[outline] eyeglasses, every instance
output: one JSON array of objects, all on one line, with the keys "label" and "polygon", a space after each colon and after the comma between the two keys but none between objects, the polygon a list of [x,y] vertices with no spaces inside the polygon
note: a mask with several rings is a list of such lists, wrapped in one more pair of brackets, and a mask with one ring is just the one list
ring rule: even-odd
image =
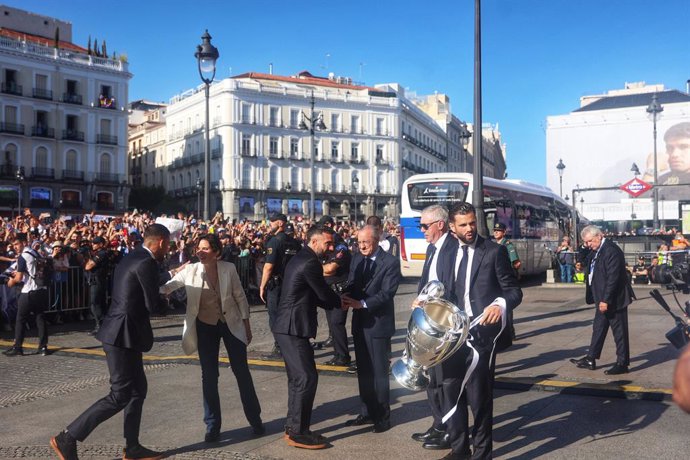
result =
[{"label": "eyeglasses", "polygon": [[420,223],[419,228],[424,231],[428,230],[432,225],[440,221],[441,220],[439,220],[429,223]]}]

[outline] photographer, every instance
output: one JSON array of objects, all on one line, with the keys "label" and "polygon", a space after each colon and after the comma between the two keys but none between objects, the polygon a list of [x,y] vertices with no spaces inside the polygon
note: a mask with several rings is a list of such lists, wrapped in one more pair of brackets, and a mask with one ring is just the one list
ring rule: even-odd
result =
[{"label": "photographer", "polygon": [[107,250],[105,246],[105,240],[101,237],[97,236],[92,239],[91,244],[92,249],[89,260],[86,263],[84,269],[87,273],[87,283],[89,287],[89,296],[90,308],[95,321],[95,328],[91,331],[90,335],[95,335],[98,331],[104,317],[107,312],[106,295],[107,281],[107,277],[110,267],[110,258]]}]

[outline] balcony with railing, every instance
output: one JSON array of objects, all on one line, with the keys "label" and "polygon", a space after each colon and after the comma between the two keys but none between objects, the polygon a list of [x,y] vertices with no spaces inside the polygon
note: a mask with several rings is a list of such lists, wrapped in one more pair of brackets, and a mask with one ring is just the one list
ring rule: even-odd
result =
[{"label": "balcony with railing", "polygon": [[0,132],[5,133],[21,135],[24,135],[25,131],[25,125],[21,124],[6,122],[0,122]]},{"label": "balcony with railing", "polygon": [[56,137],[55,136],[55,132],[53,128],[51,128],[43,126],[32,126],[32,128],[31,135],[35,137],[52,138]]},{"label": "balcony with railing", "polygon": [[60,208],[65,209],[78,209],[82,207],[81,201],[79,200],[66,200],[62,199],[64,200],[60,200]]},{"label": "balcony with railing", "polygon": [[62,130],[62,139],[65,140],[70,140],[74,141],[83,142],[84,140],[84,132],[72,129]]},{"label": "balcony with railing", "polygon": [[203,163],[204,161],[204,153],[199,153],[191,156],[191,164],[196,164]]},{"label": "balcony with railing", "polygon": [[62,176],[63,180],[76,181],[83,181],[84,179],[84,171],[79,170],[75,170],[65,169],[62,172]]},{"label": "balcony with railing", "polygon": [[38,178],[53,179],[54,177],[54,168],[32,167],[31,172],[33,178]]},{"label": "balcony with railing", "polygon": [[95,176],[95,180],[99,182],[106,183],[114,183],[116,184],[120,182],[120,175],[115,173],[110,173],[98,172]]},{"label": "balcony with railing", "polygon": [[52,101],[53,97],[53,93],[52,90],[50,90],[42,88],[33,88],[32,94],[33,98],[39,99],[50,100]]},{"label": "balcony with railing", "polygon": [[101,95],[95,102],[95,106],[100,108],[107,109],[115,110],[117,108],[116,105],[116,101],[114,97],[105,96]]},{"label": "balcony with railing", "polygon": [[83,103],[83,99],[81,95],[80,94],[72,93],[63,93],[62,101],[65,103],[78,105],[82,105]]},{"label": "balcony with railing", "polygon": [[0,178],[7,179],[15,179],[16,177],[17,170],[18,166],[10,163],[6,163],[1,165],[0,166]]},{"label": "balcony with railing", "polygon": [[3,82],[0,88],[0,90],[2,93],[21,96],[23,95],[23,87],[15,82],[11,81],[9,82]]},{"label": "balcony with railing", "polygon": [[221,158],[222,154],[221,148],[217,147],[218,148],[213,148],[211,151],[211,157],[212,159],[216,159]]},{"label": "balcony with railing", "polygon": [[118,143],[118,137],[113,135],[105,134],[97,134],[96,138],[96,142],[99,144],[110,145],[117,145]]}]

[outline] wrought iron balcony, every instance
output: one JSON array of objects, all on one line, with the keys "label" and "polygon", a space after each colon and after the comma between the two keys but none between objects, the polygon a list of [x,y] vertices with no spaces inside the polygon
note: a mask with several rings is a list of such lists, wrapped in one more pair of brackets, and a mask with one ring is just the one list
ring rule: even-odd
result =
[{"label": "wrought iron balcony", "polygon": [[66,169],[61,172],[63,173],[62,174],[63,180],[82,181],[84,180],[84,171],[78,170],[72,170]]},{"label": "wrought iron balcony", "polygon": [[82,105],[83,101],[82,97],[80,94],[72,93],[63,93],[63,97],[62,99],[64,103],[74,104],[78,105]]},{"label": "wrought iron balcony", "polygon": [[68,130],[63,130],[62,135],[62,139],[65,140],[70,140],[82,142],[84,141],[84,132],[71,129],[66,129]]},{"label": "wrought iron balcony", "polygon": [[41,88],[33,88],[33,90],[32,94],[33,98],[49,100],[53,100],[53,94],[52,90],[49,90]]},{"label": "wrought iron balcony", "polygon": [[16,178],[17,167],[18,166],[10,163],[8,163],[0,165],[0,177],[7,179],[11,178],[14,179]]},{"label": "wrought iron balcony", "polygon": [[23,87],[15,82],[3,82],[1,86],[1,92],[7,94],[22,96],[23,94]]},{"label": "wrought iron balcony", "polygon": [[211,158],[214,159],[220,158],[222,156],[222,152],[220,148],[215,148],[211,150]]},{"label": "wrought iron balcony", "polygon": [[55,136],[55,132],[53,128],[49,128],[44,126],[32,126],[32,131],[31,135],[35,137],[54,138]]},{"label": "wrought iron balcony", "polygon": [[96,173],[95,180],[99,182],[111,183],[115,183],[116,184],[120,182],[119,179],[119,174],[112,173],[108,173],[98,172],[100,173]]},{"label": "wrought iron balcony", "polygon": [[50,168],[32,167],[32,177],[37,178],[48,178],[53,179],[54,177],[54,169]]},{"label": "wrought iron balcony", "polygon": [[105,134],[97,134],[97,138],[96,140],[98,144],[112,145],[116,145],[118,144],[118,140],[117,136]]},{"label": "wrought iron balcony", "polygon": [[0,132],[13,134],[24,135],[25,131],[25,127],[23,124],[19,124],[7,122],[0,122]]}]

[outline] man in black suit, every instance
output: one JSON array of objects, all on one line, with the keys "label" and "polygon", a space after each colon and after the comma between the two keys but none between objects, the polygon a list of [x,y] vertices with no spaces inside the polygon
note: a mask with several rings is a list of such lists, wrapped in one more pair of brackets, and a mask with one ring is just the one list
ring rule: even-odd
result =
[{"label": "man in black suit", "polygon": [[620,248],[612,241],[605,238],[601,230],[595,226],[587,226],[581,232],[582,241],[590,249],[589,266],[586,276],[586,302],[596,306],[591,342],[588,354],[582,358],[569,360],[581,368],[596,369],[596,359],[600,358],[601,353],[609,327],[612,329],[616,347],[617,362],[609,369],[605,373],[609,375],[616,375],[628,372],[629,361],[628,306],[634,297],[625,266],[624,254]]},{"label": "man in black suit", "polygon": [[358,232],[359,253],[353,256],[348,281],[351,286],[349,294],[342,295],[343,308],[353,308],[352,328],[357,366],[357,371],[360,397],[362,402],[361,414],[346,423],[351,426],[374,424],[373,432],[379,433],[384,432],[391,428],[390,414],[389,353],[391,338],[395,331],[394,297],[397,291],[401,276],[399,259],[384,251],[379,245],[380,234],[376,226],[367,225]]},{"label": "man in black suit", "polygon": [[[504,246],[483,238],[477,234],[477,219],[474,207],[470,203],[462,202],[454,205],[449,211],[449,220],[451,229],[459,240],[454,268],[455,280],[452,298],[454,303],[468,314],[471,320],[483,315],[478,325],[471,329],[468,343],[442,364],[443,382],[442,386],[443,404],[447,426],[446,440],[453,450],[443,459],[492,458],[493,391],[496,343],[506,320],[506,311],[511,311],[521,303],[522,295],[507,250]],[[474,420],[472,431],[473,453],[470,448],[468,416],[468,404],[472,411]],[[471,361],[476,352],[478,359],[476,366],[469,376],[466,387],[462,390],[462,383],[465,376],[471,369]],[[444,448],[448,445],[440,441],[436,446],[432,443],[426,448]],[[501,334],[507,340],[506,347],[510,345],[510,334]]]},{"label": "man in black suit", "polygon": [[317,330],[317,305],[327,309],[340,307],[340,297],[329,288],[324,278],[320,257],[333,250],[334,232],[328,227],[312,227],[307,234],[307,245],[296,254],[288,263],[286,267],[282,291],[272,328],[274,336],[282,352],[288,377],[288,408],[285,437],[288,445],[309,449],[320,449],[326,447],[327,441],[325,437],[310,431],[311,414],[318,381],[313,349],[308,339],[315,338]]},{"label": "man in black suit", "polygon": [[[452,293],[454,277],[453,269],[459,241],[449,232],[447,209],[439,205],[432,205],[422,210],[419,226],[429,244],[427,248],[425,261],[418,288],[418,294],[429,281],[441,281],[445,289],[444,298],[448,298]],[[433,443],[440,444],[445,442],[446,448],[450,446],[448,442],[443,440],[446,430],[446,426],[442,419],[443,415],[442,400],[442,366],[434,366],[428,370],[430,382],[426,390],[434,424],[425,432],[411,434],[413,439],[428,445]]]},{"label": "man in black suit", "polygon": [[98,425],[124,409],[124,435],[126,442],[123,459],[143,459],[156,460],[162,458],[163,454],[143,447],[138,441],[143,404],[147,391],[147,382],[143,367],[142,353],[151,350],[153,343],[153,334],[150,322],[150,313],[156,310],[158,304],[159,266],[169,247],[170,233],[164,225],[154,224],[146,229],[143,246],[126,255],[115,269],[111,305],[95,338],[102,342],[110,374],[111,389],[110,394],[92,405],[63,431],[51,439],[51,446],[63,460],[77,459],[76,441],[83,441]]}]

